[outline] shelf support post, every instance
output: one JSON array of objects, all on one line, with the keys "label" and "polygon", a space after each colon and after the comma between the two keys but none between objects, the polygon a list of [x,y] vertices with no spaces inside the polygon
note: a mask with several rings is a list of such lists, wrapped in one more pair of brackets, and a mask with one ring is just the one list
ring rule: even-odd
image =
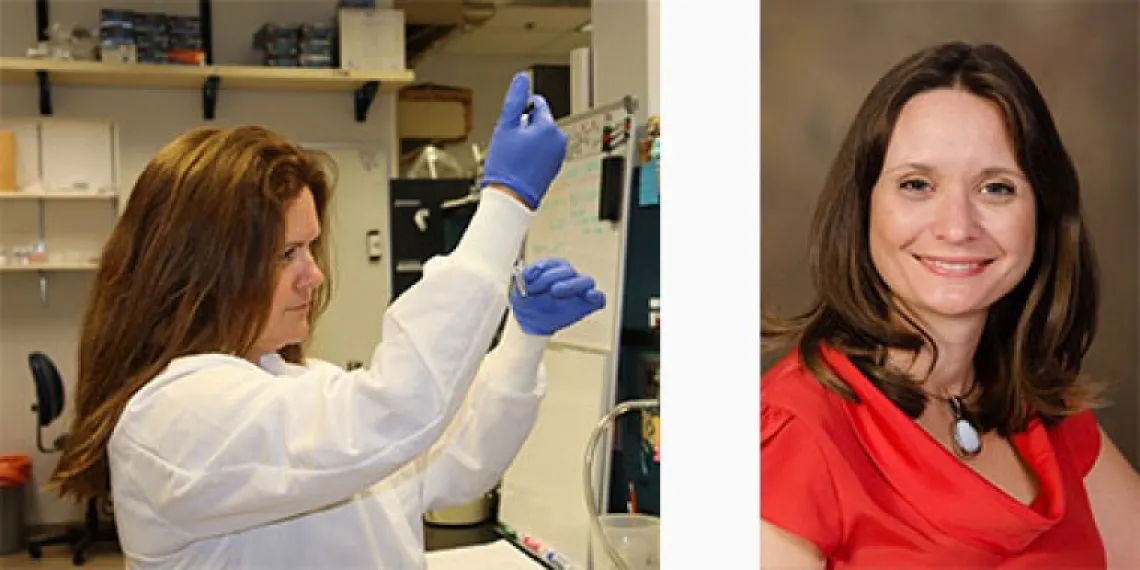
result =
[{"label": "shelf support post", "polygon": [[199,0],[199,21],[203,44],[203,50],[205,53],[205,65],[214,65],[212,34],[212,11],[211,0]]},{"label": "shelf support post", "polygon": [[45,199],[41,197],[37,202],[38,210],[38,240],[37,245],[42,250],[46,250],[46,208]]},{"label": "shelf support post", "polygon": [[358,87],[354,92],[354,109],[356,122],[365,122],[370,108],[378,91],[379,85],[379,81],[369,81]]},{"label": "shelf support post", "polygon": [[203,116],[205,120],[215,120],[217,100],[219,89],[220,78],[215,75],[211,75],[206,78],[202,88],[203,104]]},{"label": "shelf support post", "polygon": [[38,271],[39,290],[41,305],[46,307],[48,303],[47,288],[47,275],[45,271],[42,270]]},{"label": "shelf support post", "polygon": [[38,70],[36,74],[38,86],[39,98],[39,111],[42,116],[51,116],[53,113],[50,80],[46,71]]},{"label": "shelf support post", "polygon": [[[36,36],[38,42],[45,42],[49,40],[48,29],[50,25],[48,5],[48,0],[35,0]],[[47,72],[43,71],[37,71],[36,74],[38,86],[39,98],[39,110],[41,115],[46,116],[52,116],[52,106],[50,84]]]},{"label": "shelf support post", "polygon": [[36,33],[37,41],[46,42],[49,38],[48,33],[49,21],[48,0],[36,0]]}]

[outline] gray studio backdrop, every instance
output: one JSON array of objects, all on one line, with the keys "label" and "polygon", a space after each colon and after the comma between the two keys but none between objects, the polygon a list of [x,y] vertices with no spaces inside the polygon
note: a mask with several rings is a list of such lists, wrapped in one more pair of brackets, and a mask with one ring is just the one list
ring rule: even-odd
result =
[{"label": "gray studio backdrop", "polygon": [[[1140,350],[1138,292],[1140,253],[1138,162],[1140,158],[1137,75],[1140,4],[1137,0],[1103,1],[965,1],[766,0],[762,5],[761,40],[761,221],[762,305],[789,311],[805,309],[811,297],[811,282],[804,262],[808,225],[823,179],[859,103],[876,80],[899,59],[923,46],[951,39],[1000,43],[1025,65],[1041,87],[1081,177],[1084,207],[1098,253],[1102,275],[1101,326],[1088,361],[1088,372],[1114,383],[1113,406],[1098,413],[1104,427],[1135,466],[1140,463]],[[774,358],[768,355],[763,362],[766,369]]]}]

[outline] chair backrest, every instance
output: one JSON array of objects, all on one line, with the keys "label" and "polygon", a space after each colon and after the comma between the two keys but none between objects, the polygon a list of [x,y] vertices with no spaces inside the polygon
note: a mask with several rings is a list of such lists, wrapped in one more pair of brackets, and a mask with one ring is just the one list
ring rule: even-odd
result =
[{"label": "chair backrest", "polygon": [[49,425],[60,416],[64,408],[65,397],[63,384],[59,372],[52,360],[46,355],[37,351],[28,354],[28,361],[36,391],[38,424],[43,428]]}]

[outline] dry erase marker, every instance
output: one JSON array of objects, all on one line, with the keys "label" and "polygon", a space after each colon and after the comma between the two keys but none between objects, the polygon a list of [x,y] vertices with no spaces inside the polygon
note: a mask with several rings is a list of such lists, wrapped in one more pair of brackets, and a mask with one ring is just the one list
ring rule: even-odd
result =
[{"label": "dry erase marker", "polygon": [[557,568],[561,570],[577,570],[577,567],[564,556],[558,553],[548,549],[544,549],[541,556],[544,560],[550,563]]},{"label": "dry erase marker", "polygon": [[524,535],[521,540],[522,544],[529,550],[535,553],[538,557],[558,570],[575,570],[577,567],[565,556],[547,547],[539,540],[535,537]]},{"label": "dry erase marker", "polygon": [[566,557],[542,545],[542,542],[533,537],[525,535],[521,535],[511,527],[505,524],[500,524],[499,526],[502,533],[511,542],[530,552],[535,556],[556,570],[580,570],[580,567],[576,566]]}]

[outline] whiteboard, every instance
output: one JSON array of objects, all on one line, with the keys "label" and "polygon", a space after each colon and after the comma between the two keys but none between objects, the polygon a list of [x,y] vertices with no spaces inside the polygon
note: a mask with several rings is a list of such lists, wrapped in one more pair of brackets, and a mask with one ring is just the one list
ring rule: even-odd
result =
[{"label": "whiteboard", "polygon": [[[617,343],[624,283],[624,263],[633,147],[632,117],[635,103],[629,99],[558,121],[569,140],[563,167],[535,215],[525,241],[524,256],[529,263],[548,256],[565,258],[581,273],[592,276],[608,301],[605,309],[556,334],[543,359],[547,374],[547,392],[533,430],[505,474],[500,488],[499,520],[522,534],[538,540],[583,568],[590,568],[592,536],[583,478],[586,444],[598,420],[613,406],[617,373]],[[623,144],[614,145],[613,152],[626,157],[621,192],[621,213],[617,222],[597,220],[600,190],[603,126],[629,130]],[[594,489],[608,497],[609,450],[604,440],[596,450]]]},{"label": "whiteboard", "polygon": [[[551,341],[600,352],[608,352],[614,346],[623,282],[627,209],[633,160],[632,103],[620,102],[559,120],[559,125],[568,137],[567,154],[562,168],[546,194],[531,224],[525,241],[524,258],[529,264],[547,256],[567,259],[578,272],[595,278],[598,289],[608,297],[606,307],[556,334]],[[598,207],[601,191],[603,132],[604,127],[628,130],[626,140],[611,153],[624,156],[625,164],[622,180],[621,215],[618,222],[598,220]]]},{"label": "whiteboard", "polygon": [[566,347],[555,347],[546,352],[544,363],[547,373],[547,393],[541,406],[535,427],[504,476],[500,491],[499,520],[523,534],[531,535],[585,568],[587,564],[590,540],[590,521],[585,499],[583,472],[587,440],[596,423],[609,407],[603,396],[612,393],[607,356]]}]

